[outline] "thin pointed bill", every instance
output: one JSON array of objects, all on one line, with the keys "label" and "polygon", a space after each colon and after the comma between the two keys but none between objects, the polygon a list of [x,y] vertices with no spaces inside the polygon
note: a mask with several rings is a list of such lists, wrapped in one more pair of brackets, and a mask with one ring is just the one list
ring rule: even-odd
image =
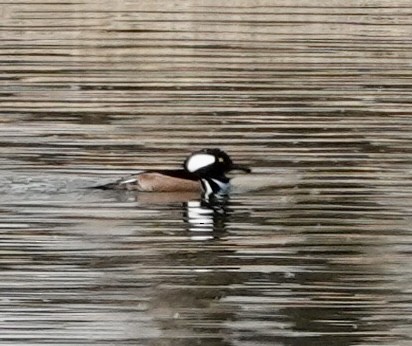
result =
[{"label": "thin pointed bill", "polygon": [[251,173],[251,169],[248,167],[244,165],[234,164],[233,163],[229,169],[229,171],[242,171],[246,173]]}]

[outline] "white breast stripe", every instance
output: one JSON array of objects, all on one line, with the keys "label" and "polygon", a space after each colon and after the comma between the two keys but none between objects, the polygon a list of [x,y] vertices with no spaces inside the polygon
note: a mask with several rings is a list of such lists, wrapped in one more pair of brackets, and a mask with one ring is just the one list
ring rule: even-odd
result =
[{"label": "white breast stripe", "polygon": [[188,171],[193,173],[202,168],[212,164],[214,163],[216,159],[213,155],[205,154],[196,154],[191,157],[187,160],[186,167]]},{"label": "white breast stripe", "polygon": [[202,179],[201,182],[202,182],[202,186],[204,190],[204,194],[206,198],[210,196],[212,193],[213,195],[213,190],[209,183],[206,179]]}]

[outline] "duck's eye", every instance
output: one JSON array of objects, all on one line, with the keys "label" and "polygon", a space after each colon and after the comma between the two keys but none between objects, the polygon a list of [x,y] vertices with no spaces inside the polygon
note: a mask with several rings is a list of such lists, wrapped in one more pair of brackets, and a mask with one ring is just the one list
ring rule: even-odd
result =
[{"label": "duck's eye", "polygon": [[224,163],[225,162],[224,158],[220,157],[218,159],[219,164],[220,163]]}]

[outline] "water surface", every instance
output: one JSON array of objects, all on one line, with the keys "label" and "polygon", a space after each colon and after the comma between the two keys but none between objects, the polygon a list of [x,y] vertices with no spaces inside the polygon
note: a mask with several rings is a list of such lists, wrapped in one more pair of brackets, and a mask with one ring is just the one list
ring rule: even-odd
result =
[{"label": "water surface", "polygon": [[[0,343],[7,345],[304,345],[409,345],[411,341],[411,222],[412,123],[411,118],[411,7],[408,1],[308,1],[167,1],[12,1],[1,1],[0,178]],[[178,167],[189,152],[205,147],[221,147],[237,161],[252,166],[253,175],[239,177],[230,199],[216,203],[202,201],[197,195],[150,195],[91,190],[84,187],[105,183],[142,169]]]}]

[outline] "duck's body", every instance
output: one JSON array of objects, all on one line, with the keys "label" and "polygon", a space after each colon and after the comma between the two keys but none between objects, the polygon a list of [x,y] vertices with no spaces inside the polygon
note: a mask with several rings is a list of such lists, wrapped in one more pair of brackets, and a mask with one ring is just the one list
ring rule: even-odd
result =
[{"label": "duck's body", "polygon": [[148,171],[144,171],[131,176],[125,179],[122,179],[116,182],[101,186],[100,188],[107,189],[125,190],[147,192],[174,192],[178,191],[187,192],[201,192],[201,184],[197,176],[189,173],[182,169],[178,170],[170,170]]},{"label": "duck's body", "polygon": [[234,164],[228,155],[224,152],[218,149],[204,149],[193,153],[185,160],[183,169],[167,170],[158,170],[144,171],[119,181],[97,187],[104,189],[129,190],[148,192],[202,192],[206,196],[213,194],[225,194],[229,191],[230,185],[230,179],[226,177],[225,173],[232,170],[241,170],[247,172],[251,170],[247,167]]}]

